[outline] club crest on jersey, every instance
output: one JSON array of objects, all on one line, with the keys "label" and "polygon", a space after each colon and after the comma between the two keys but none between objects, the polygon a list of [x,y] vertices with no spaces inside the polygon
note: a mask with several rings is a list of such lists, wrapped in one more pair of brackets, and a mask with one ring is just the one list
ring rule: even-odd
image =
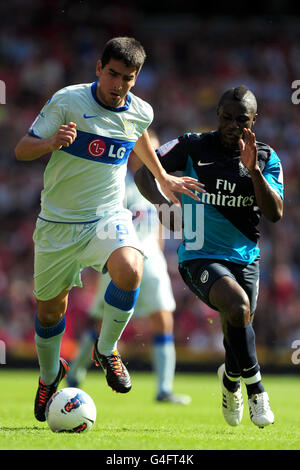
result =
[{"label": "club crest on jersey", "polygon": [[202,283],[206,283],[208,281],[209,275],[209,273],[206,269],[201,275],[200,279]]},{"label": "club crest on jersey", "polygon": [[134,133],[136,125],[134,121],[126,120],[124,122],[124,128],[125,132],[128,137],[132,137]]},{"label": "club crest on jersey", "polygon": [[242,177],[246,176],[250,176],[248,170],[243,164],[242,162],[239,162],[239,175]]},{"label": "club crest on jersey", "polygon": [[[240,160],[239,165],[239,174],[242,178],[243,177],[245,176],[250,177],[249,171],[248,170]],[[263,171],[265,166],[264,162],[260,160],[258,161],[258,165],[261,171]]]}]

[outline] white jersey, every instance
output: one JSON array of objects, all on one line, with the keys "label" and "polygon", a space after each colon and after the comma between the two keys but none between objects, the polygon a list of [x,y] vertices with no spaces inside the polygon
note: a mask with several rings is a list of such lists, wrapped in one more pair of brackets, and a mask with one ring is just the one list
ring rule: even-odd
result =
[{"label": "white jersey", "polygon": [[40,138],[49,138],[53,136],[62,124],[67,124],[71,121],[77,124],[77,136],[72,145],[53,152],[44,173],[44,188],[41,195],[41,211],[39,217],[46,220],[57,222],[81,223],[95,221],[107,213],[122,207],[125,194],[125,178],[128,158],[136,142],[151,123],[153,118],[153,111],[150,105],[130,92],[127,96],[124,107],[113,108],[103,105],[96,96],[97,82],[90,84],[83,84],[65,87],[54,94],[45,105],[29,130],[30,134]]}]

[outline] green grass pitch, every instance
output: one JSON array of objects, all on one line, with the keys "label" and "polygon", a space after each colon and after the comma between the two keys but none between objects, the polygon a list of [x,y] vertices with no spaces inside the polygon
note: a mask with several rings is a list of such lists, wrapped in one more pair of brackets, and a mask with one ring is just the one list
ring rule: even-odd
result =
[{"label": "green grass pitch", "polygon": [[[37,385],[38,371],[18,370],[6,370],[2,368],[1,373],[0,433],[0,450],[233,450],[300,450],[300,437],[299,376],[285,376],[265,375],[263,382],[269,394],[271,405],[275,415],[275,424],[259,429],[250,422],[245,388],[243,384],[244,405],[244,415],[241,425],[233,428],[227,425],[223,419],[221,408],[221,392],[216,374],[177,374],[175,381],[175,392],[191,394],[192,404],[185,406],[157,403],[153,400],[155,388],[155,376],[151,373],[132,373],[133,388],[129,394],[124,395],[114,393],[107,387],[103,372],[91,371],[81,387],[94,399],[98,413],[96,423],[90,432],[79,434],[58,434],[51,432],[46,423],[40,423],[33,417],[33,403]],[[66,387],[66,382],[61,382],[60,388]]]}]

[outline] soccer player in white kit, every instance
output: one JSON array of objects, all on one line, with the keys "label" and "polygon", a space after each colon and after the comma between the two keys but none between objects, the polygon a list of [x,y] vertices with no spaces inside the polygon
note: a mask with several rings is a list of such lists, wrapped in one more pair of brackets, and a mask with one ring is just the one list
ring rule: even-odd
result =
[{"label": "soccer player in white kit", "polygon": [[[126,177],[126,190],[125,205],[133,214],[133,223],[146,256],[140,290],[134,311],[134,318],[149,318],[152,335],[152,364],[156,377],[156,392],[155,399],[159,402],[165,402],[186,405],[191,402],[190,396],[174,393],[173,389],[176,364],[176,353],[174,339],[174,320],[173,315],[176,305],[168,272],[166,260],[163,253],[163,234],[155,207],[141,195],[133,179],[133,175],[141,163],[133,151],[129,161],[128,171]],[[104,298],[106,290],[111,280],[109,272],[100,277],[98,290],[88,313],[91,321],[91,326],[86,330],[81,339],[78,353],[71,363],[67,378],[68,387],[79,387],[84,379],[91,364],[91,354],[95,341],[98,336],[99,320],[103,315],[105,304]],[[151,130],[148,132],[153,148],[159,148],[159,141],[155,132]]]},{"label": "soccer player in white kit", "polygon": [[112,279],[105,293],[105,309],[101,332],[94,349],[94,360],[104,368],[108,385],[115,391],[126,393],[131,389],[130,377],[117,351],[117,342],[131,317],[138,295],[143,269],[143,256],[141,246],[132,224],[131,214],[123,205],[127,159],[133,148],[140,159],[146,164],[157,180],[166,196],[173,202],[177,202],[175,192],[182,192],[198,200],[191,190],[204,191],[195,179],[187,177],[179,178],[168,175],[162,168],[151,145],[147,130],[153,118],[153,112],[151,106],[130,92],[135,83],[145,59],[145,52],[140,43],[133,38],[112,38],[105,46],[101,60],[97,61],[96,72],[98,80],[91,84],[83,84],[65,87],[54,94],[45,105],[29,130],[15,148],[16,158],[22,161],[34,160],[47,153],[53,152],[44,174],[44,188],[41,194],[41,209],[34,234],[35,251],[34,264],[34,291],[37,301],[37,311],[35,321],[35,340],[40,370],[39,382],[35,402],[35,417],[40,421],[44,421],[47,402],[67,373],[68,365],[60,355],[60,346],[65,327],[65,313],[67,309],[68,295],[73,286],[81,286],[80,272],[89,265],[101,272],[108,271]]}]

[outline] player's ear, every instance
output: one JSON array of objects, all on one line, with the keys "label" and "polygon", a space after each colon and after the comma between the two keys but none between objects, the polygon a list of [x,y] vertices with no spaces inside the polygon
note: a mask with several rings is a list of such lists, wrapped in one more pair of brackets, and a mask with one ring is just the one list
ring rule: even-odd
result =
[{"label": "player's ear", "polygon": [[256,121],[257,113],[256,113],[253,118],[252,125],[254,125]]},{"label": "player's ear", "polygon": [[102,65],[102,61],[100,60],[98,60],[96,66],[96,76],[99,77],[103,68]]},{"label": "player's ear", "polygon": [[137,71],[134,79],[131,85],[131,89],[132,88],[135,86],[136,82],[136,81],[138,77],[139,72]]}]

